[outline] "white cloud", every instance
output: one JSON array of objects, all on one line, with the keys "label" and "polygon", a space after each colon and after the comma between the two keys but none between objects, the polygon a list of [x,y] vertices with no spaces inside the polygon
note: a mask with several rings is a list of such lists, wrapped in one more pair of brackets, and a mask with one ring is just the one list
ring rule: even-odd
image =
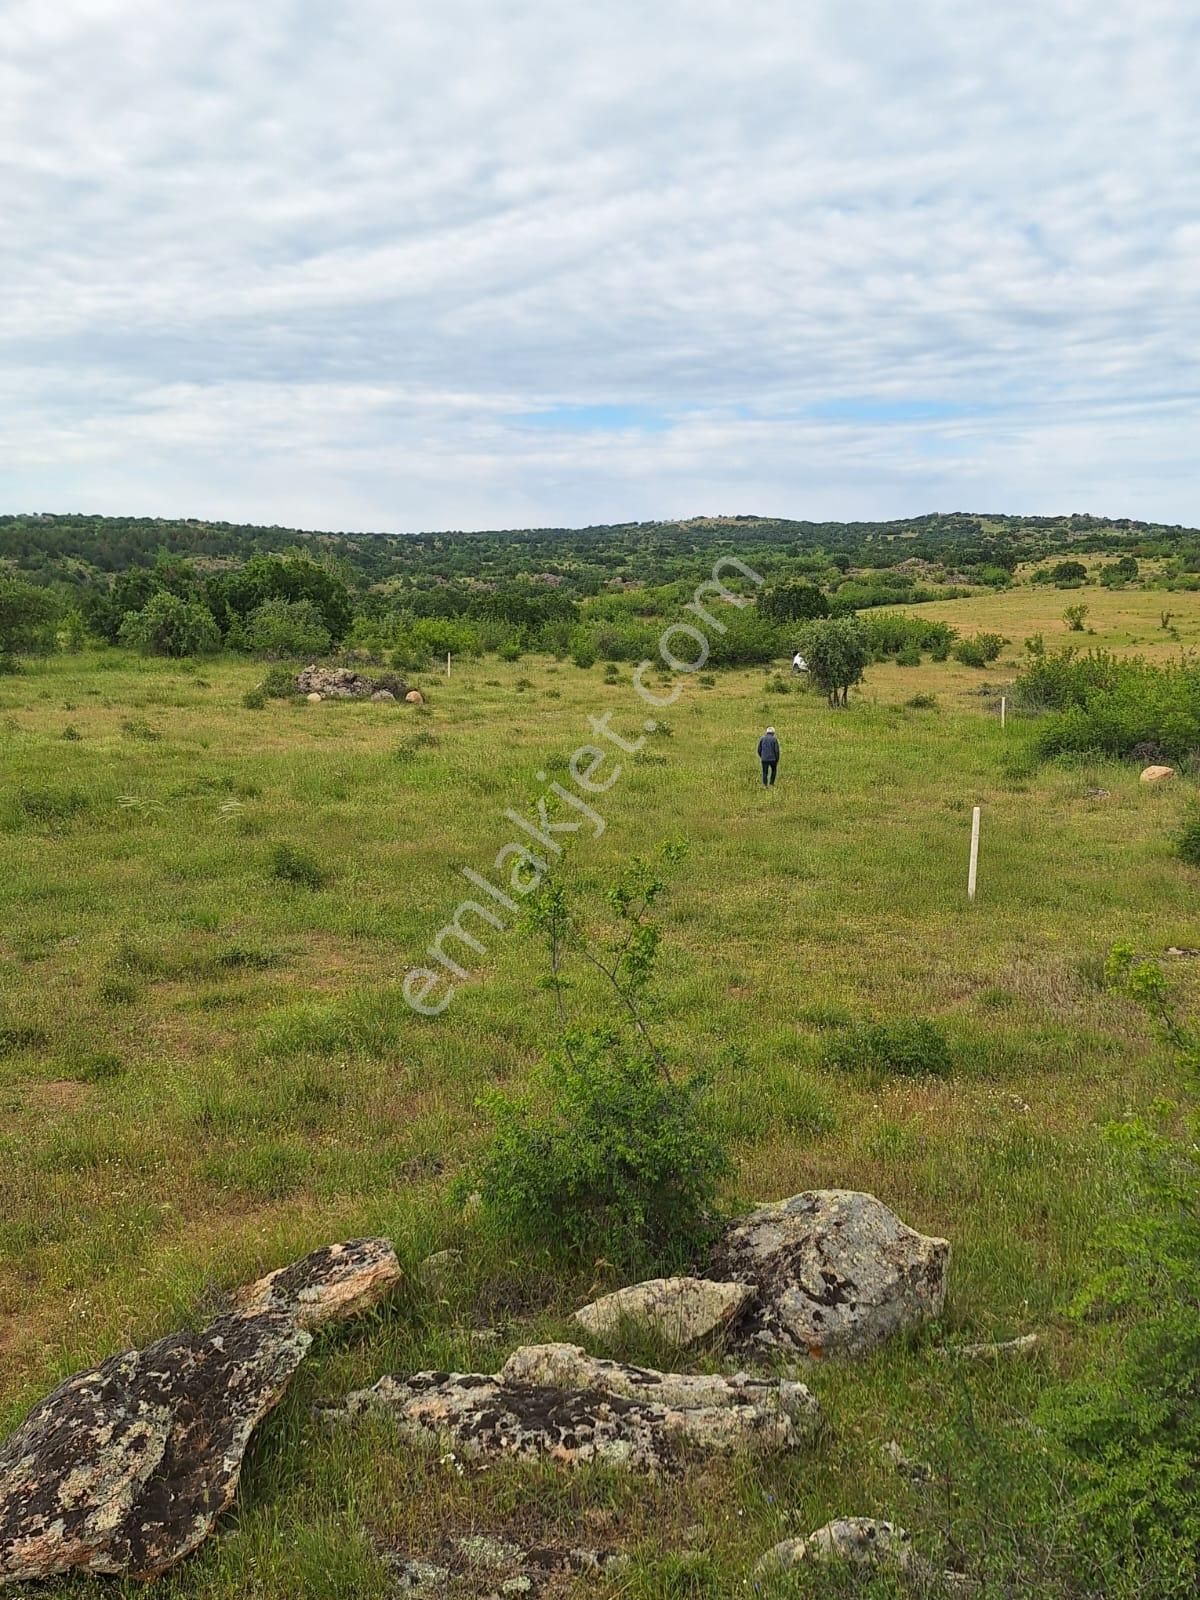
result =
[{"label": "white cloud", "polygon": [[[5,9],[0,95],[0,503],[15,508],[141,511],[393,528],[575,522],[743,508],[799,516],[893,515],[933,508],[1082,509],[1199,522],[1194,470],[1200,332],[1200,20],[1188,0],[1116,0],[1101,13],[1077,0],[964,7],[946,0],[798,7],[783,0],[612,0],[603,7],[451,0],[434,9],[351,0],[335,12],[310,0],[176,7],[163,0],[16,0]],[[594,407],[629,407],[630,426],[581,427]],[[562,429],[521,421],[563,407]]]}]

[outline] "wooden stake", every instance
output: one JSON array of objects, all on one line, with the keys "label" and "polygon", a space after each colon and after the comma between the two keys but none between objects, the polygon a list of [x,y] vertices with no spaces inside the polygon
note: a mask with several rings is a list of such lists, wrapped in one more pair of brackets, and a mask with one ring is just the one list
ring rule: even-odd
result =
[{"label": "wooden stake", "polygon": [[448,679],[451,675],[451,653],[448,651],[446,661],[446,675]]},{"label": "wooden stake", "polygon": [[1002,696],[1000,704],[1000,714],[1001,728],[1004,729],[1006,725],[1006,697]]},{"label": "wooden stake", "polygon": [[968,899],[973,902],[976,896],[978,856],[980,832],[980,819],[981,813],[979,805],[973,808],[968,883]]}]

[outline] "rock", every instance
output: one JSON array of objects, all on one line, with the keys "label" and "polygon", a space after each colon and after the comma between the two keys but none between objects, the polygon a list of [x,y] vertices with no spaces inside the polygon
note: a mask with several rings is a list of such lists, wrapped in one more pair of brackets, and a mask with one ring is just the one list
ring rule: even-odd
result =
[{"label": "rock", "polygon": [[321,694],[314,691],[310,693],[306,696],[307,703],[312,704],[320,704],[324,698]]},{"label": "rock", "polygon": [[634,1398],[652,1398],[669,1407],[684,1409],[749,1406],[781,1409],[802,1433],[814,1434],[820,1422],[820,1407],[806,1386],[794,1381],[752,1377],[745,1374],[673,1374],[593,1357],[579,1347],[562,1342],[522,1347],[509,1358],[499,1375],[508,1381],[563,1388],[593,1389]]},{"label": "rock", "polygon": [[326,1246],[300,1260],[234,1292],[233,1308],[246,1315],[271,1310],[288,1313],[302,1328],[313,1329],[332,1321],[340,1321],[374,1307],[401,1281],[402,1273],[391,1241],[374,1237]]},{"label": "rock", "polygon": [[396,699],[395,695],[391,691],[383,689],[375,690],[371,695],[370,698],[373,703],[394,703]]},{"label": "rock", "polygon": [[387,673],[377,680],[348,667],[327,668],[310,663],[295,679],[296,690],[310,698],[314,692],[325,698],[346,699],[373,699],[380,696],[387,696],[394,699],[405,692],[405,685],[395,674]]},{"label": "rock", "polygon": [[404,698],[407,703],[415,705],[424,705],[424,696],[419,690],[413,689],[406,693]]},{"label": "rock", "polygon": [[1143,769],[1140,775],[1140,781],[1144,784],[1153,784],[1175,777],[1175,769],[1169,766],[1159,765],[1151,765]]},{"label": "rock", "polygon": [[469,1594],[493,1597],[505,1595],[539,1595],[555,1578],[620,1571],[629,1558],[617,1550],[544,1546],[524,1547],[484,1532],[447,1539],[435,1560],[413,1558],[388,1550],[380,1553],[395,1577],[399,1593],[419,1595]]},{"label": "rock", "polygon": [[764,1574],[785,1571],[803,1562],[827,1563],[841,1561],[858,1568],[884,1564],[908,1572],[914,1566],[910,1533],[889,1522],[859,1516],[834,1520],[818,1529],[807,1537],[782,1541],[765,1554],[756,1565],[755,1573]]},{"label": "rock", "polygon": [[940,1315],[944,1302],[949,1243],[914,1231],[873,1195],[851,1191],[823,1190],[801,1194],[759,1209],[729,1226],[714,1251],[710,1275],[715,1279],[756,1285],[759,1299],[746,1312],[741,1336],[754,1347],[801,1353],[815,1359],[830,1356],[858,1356],[873,1350],[893,1335]]},{"label": "rock", "polygon": [[895,1439],[891,1439],[881,1447],[880,1453],[897,1471],[915,1483],[929,1483],[933,1476],[933,1470],[930,1464],[910,1459]]},{"label": "rock", "polygon": [[565,1467],[594,1462],[647,1471],[671,1470],[688,1451],[773,1453],[794,1448],[816,1428],[818,1411],[804,1387],[744,1378],[691,1377],[595,1361],[577,1347],[552,1345],[519,1349],[496,1375],[425,1372],[406,1378],[386,1376],[370,1389],[353,1393],[333,1415],[345,1419],[380,1410],[391,1417],[402,1436],[465,1457],[547,1459]]},{"label": "rock", "polygon": [[426,1288],[436,1295],[443,1296],[453,1285],[454,1280],[459,1276],[463,1261],[462,1252],[456,1249],[446,1249],[434,1253],[424,1259],[417,1269],[419,1278]]},{"label": "rock", "polygon": [[67,1380],[32,1411],[23,1425],[0,1446],[0,1583],[55,1577],[74,1570],[147,1579],[164,1572],[201,1543],[235,1495],[246,1445],[257,1423],[277,1403],[312,1341],[310,1330],[375,1305],[401,1276],[393,1249],[385,1239],[332,1245],[233,1293],[231,1310],[200,1332],[177,1332],[139,1351],[127,1351]]},{"label": "rock", "polygon": [[706,1339],[729,1327],[754,1297],[755,1290],[747,1284],[725,1283],[685,1277],[655,1279],[608,1294],[575,1312],[574,1319],[590,1336],[604,1338],[619,1334],[623,1325],[633,1324],[685,1348]]},{"label": "rock", "polygon": [[141,1351],[127,1351],[69,1379],[42,1402],[0,1448],[0,1583],[50,1578],[72,1571],[150,1578],[164,1572],[201,1543],[235,1495],[245,1448],[256,1424],[277,1403],[311,1343],[311,1335],[284,1311],[222,1317],[200,1333],[175,1333]]},{"label": "rock", "polygon": [[951,1357],[960,1357],[968,1359],[985,1359],[1018,1355],[1030,1353],[1038,1344],[1038,1335],[1034,1332],[1010,1340],[991,1343],[980,1343],[957,1346],[944,1346],[939,1348],[939,1354]]}]

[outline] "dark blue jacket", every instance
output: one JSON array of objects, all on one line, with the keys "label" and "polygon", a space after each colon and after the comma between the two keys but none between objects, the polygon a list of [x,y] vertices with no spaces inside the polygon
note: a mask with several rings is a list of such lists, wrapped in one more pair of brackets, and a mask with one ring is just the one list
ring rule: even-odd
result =
[{"label": "dark blue jacket", "polygon": [[760,739],[758,745],[758,755],[760,760],[766,762],[777,762],[780,757],[780,746],[777,738],[774,734],[768,735],[764,734]]}]

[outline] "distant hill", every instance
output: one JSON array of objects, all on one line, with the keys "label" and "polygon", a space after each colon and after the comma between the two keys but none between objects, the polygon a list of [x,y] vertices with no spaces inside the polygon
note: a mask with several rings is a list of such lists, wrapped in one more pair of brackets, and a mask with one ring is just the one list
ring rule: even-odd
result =
[{"label": "distant hill", "polygon": [[877,522],[814,522],[748,514],[569,528],[432,531],[409,535],[368,532],[338,532],[184,519],[135,518],[37,513],[0,516],[0,564],[38,583],[82,586],[135,567],[150,567],[164,555],[209,570],[240,563],[259,553],[299,550],[340,558],[361,588],[394,579],[510,578],[523,575],[566,578],[582,589],[617,576],[645,584],[690,576],[722,552],[787,557],[817,553],[848,556],[855,565],[889,566],[909,557],[972,567],[991,562],[1008,567],[1068,546],[1078,550],[1122,549],[1176,555],[1181,545],[1200,544],[1200,530],[1082,514],[1060,517],[953,513]]}]

